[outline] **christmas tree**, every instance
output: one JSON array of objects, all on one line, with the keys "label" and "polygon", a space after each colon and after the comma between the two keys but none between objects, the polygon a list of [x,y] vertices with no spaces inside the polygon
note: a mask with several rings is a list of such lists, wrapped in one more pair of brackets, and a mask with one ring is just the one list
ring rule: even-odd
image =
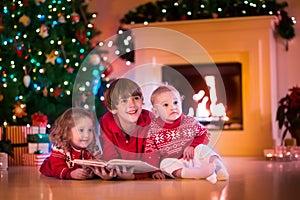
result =
[{"label": "christmas tree", "polygon": [[76,106],[81,106],[95,110],[100,114],[105,111],[101,101],[101,96],[106,88],[105,84],[108,80],[109,66],[103,59],[104,52],[99,48],[93,49],[99,44],[91,40],[100,32],[95,29],[92,20],[96,17],[96,13],[90,13],[87,9],[87,5],[88,1],[82,0],[2,0],[0,3],[0,79],[0,124],[21,125],[31,124],[31,116],[36,113],[42,113],[47,116],[50,123],[53,123],[56,118],[69,107]]}]

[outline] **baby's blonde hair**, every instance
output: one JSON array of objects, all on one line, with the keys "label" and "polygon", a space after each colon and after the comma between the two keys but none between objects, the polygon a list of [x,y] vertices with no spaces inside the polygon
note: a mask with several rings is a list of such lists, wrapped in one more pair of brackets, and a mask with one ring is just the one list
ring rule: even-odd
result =
[{"label": "baby's blonde hair", "polygon": [[174,86],[165,84],[166,85],[162,85],[157,88],[152,92],[150,100],[152,105],[155,105],[155,101],[157,100],[157,96],[165,92],[173,92],[180,97],[181,102],[183,99],[182,95],[181,97],[179,92]]}]

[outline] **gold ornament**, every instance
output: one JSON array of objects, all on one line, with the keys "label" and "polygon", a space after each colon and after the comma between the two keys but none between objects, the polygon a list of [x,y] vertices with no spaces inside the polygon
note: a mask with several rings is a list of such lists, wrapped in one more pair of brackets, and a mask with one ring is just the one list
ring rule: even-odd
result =
[{"label": "gold ornament", "polygon": [[19,18],[19,22],[22,23],[26,28],[30,23],[31,21],[29,17],[24,14]]},{"label": "gold ornament", "polygon": [[48,54],[46,54],[46,62],[44,63],[50,63],[54,65],[55,63],[55,61],[57,57],[57,55],[55,55],[55,51],[53,50]]}]

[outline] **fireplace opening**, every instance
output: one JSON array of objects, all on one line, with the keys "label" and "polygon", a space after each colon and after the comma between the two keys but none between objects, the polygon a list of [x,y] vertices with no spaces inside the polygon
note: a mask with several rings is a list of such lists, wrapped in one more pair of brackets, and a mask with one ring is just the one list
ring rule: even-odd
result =
[{"label": "fireplace opening", "polygon": [[226,63],[206,64],[196,64],[168,65],[162,66],[162,82],[174,85],[184,97],[183,104],[183,112],[188,115],[193,116],[201,123],[205,125],[210,129],[217,129],[221,127],[225,130],[243,130],[242,90],[241,63],[237,62],[230,62]]}]

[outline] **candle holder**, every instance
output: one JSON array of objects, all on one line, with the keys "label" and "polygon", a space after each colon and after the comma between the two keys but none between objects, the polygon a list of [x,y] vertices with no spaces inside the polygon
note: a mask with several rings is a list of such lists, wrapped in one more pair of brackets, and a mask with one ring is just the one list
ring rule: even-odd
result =
[{"label": "candle holder", "polygon": [[292,155],[290,150],[291,149],[286,146],[276,146],[275,149],[275,155],[276,161],[291,161],[292,159]]},{"label": "candle holder", "polygon": [[300,160],[300,146],[291,146],[290,149],[291,154],[292,158],[292,160],[296,160],[296,161]]},{"label": "candle holder", "polygon": [[275,150],[273,149],[264,149],[264,155],[267,161],[270,161],[275,160]]}]

